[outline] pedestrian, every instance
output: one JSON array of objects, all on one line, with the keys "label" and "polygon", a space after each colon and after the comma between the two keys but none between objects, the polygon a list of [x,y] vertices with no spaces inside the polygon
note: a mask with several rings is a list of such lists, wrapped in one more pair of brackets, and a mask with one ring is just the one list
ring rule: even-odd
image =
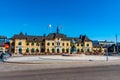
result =
[{"label": "pedestrian", "polygon": [[5,62],[4,59],[4,55],[6,54],[2,53],[0,56],[1,61],[4,63]]}]

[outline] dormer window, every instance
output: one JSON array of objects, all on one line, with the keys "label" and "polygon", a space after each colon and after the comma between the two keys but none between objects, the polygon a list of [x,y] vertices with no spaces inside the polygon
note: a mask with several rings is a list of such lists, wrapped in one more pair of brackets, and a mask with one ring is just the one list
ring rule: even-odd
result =
[{"label": "dormer window", "polygon": [[35,38],[32,40],[36,41],[38,39]]}]

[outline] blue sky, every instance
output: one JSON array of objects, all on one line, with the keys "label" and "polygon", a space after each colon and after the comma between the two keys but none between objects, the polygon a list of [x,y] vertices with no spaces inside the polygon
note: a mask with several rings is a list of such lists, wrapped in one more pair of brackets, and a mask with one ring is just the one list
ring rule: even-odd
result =
[{"label": "blue sky", "polygon": [[26,32],[31,35],[43,35],[45,32],[47,35],[50,31],[48,28],[48,24],[51,24],[52,26],[52,32],[56,32],[55,31],[57,25],[62,26],[61,33],[63,33],[69,36],[72,36],[79,37],[80,34],[84,34],[88,35],[90,39],[97,40],[95,39],[102,40],[115,40],[115,34],[118,34],[118,38],[120,41],[120,1],[118,0],[0,0],[0,35],[5,35],[9,37],[11,37],[15,34],[17,34],[21,32],[26,33]]}]

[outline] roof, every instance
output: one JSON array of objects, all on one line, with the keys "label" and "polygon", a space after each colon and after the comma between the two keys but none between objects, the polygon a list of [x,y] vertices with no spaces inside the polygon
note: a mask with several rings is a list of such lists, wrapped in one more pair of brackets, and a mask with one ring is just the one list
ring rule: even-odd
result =
[{"label": "roof", "polygon": [[26,36],[27,43],[28,42],[39,42],[43,40],[43,37],[41,36]]},{"label": "roof", "polygon": [[25,35],[23,33],[19,33],[21,34],[15,35],[10,39],[25,39],[29,42],[38,42],[43,40],[43,37],[41,36],[37,36]]},{"label": "roof", "polygon": [[81,39],[83,41],[93,41],[91,40],[85,35],[80,35],[79,39]]},{"label": "roof", "polygon": [[51,38],[66,38],[67,36],[63,34],[57,33],[51,33],[46,37]]},{"label": "roof", "polygon": [[94,48],[102,48],[100,47],[105,48],[107,48],[105,46],[101,45],[94,44],[93,47]]},{"label": "roof", "polygon": [[33,36],[25,34],[25,35],[21,32],[20,34],[16,35],[15,35],[10,39],[25,39],[29,42],[39,42],[45,40],[54,40],[56,38],[61,38],[61,40],[66,41],[72,41],[74,39],[76,43],[80,43],[84,41],[92,41],[85,35],[79,35],[81,36],[77,38],[75,37],[67,37],[66,35],[58,33],[51,33],[47,35],[49,36]]}]

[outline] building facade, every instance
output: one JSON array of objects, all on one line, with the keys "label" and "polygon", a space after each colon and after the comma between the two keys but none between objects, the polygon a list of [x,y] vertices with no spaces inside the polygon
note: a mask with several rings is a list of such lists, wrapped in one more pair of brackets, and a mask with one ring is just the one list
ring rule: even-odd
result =
[{"label": "building facade", "polygon": [[5,52],[7,52],[9,49],[9,44],[7,40],[7,37],[5,36],[0,36],[0,53]]},{"label": "building facade", "polygon": [[65,53],[72,54],[72,40],[76,41],[75,42],[75,46],[74,44],[75,49],[75,53],[79,54],[84,53],[88,53],[93,52],[93,48],[92,41],[85,35],[79,35],[81,36],[77,38],[73,37],[67,37],[66,35],[59,33],[58,27],[56,33],[51,33],[46,36],[47,35],[39,36],[32,36],[25,34],[21,33],[17,35],[14,35],[10,40],[10,53],[17,54],[29,55],[33,55],[38,54],[38,55],[43,54],[61,54]]}]

